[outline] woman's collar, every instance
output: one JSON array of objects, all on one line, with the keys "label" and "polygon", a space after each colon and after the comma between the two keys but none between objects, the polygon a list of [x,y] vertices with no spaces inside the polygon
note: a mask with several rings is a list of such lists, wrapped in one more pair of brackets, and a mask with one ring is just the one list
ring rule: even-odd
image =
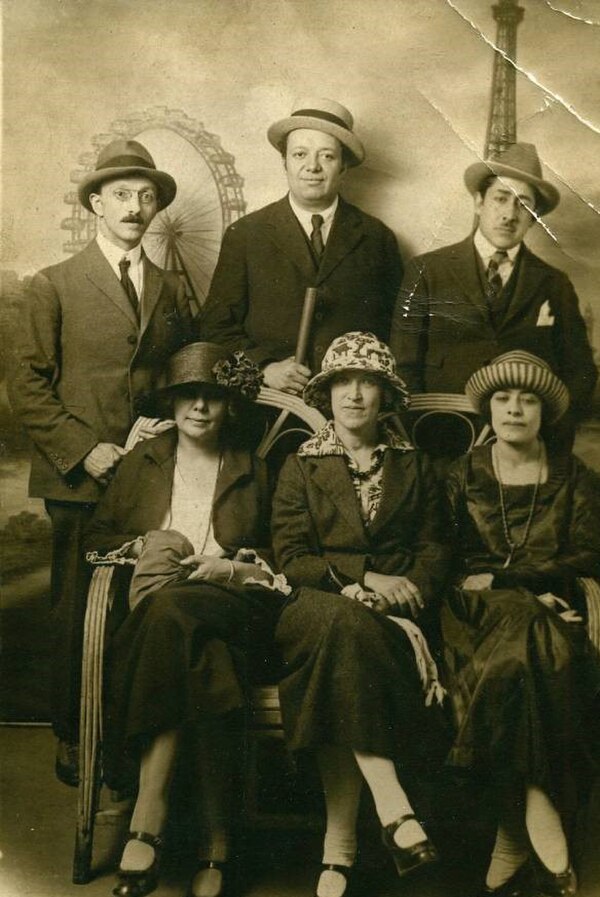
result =
[{"label": "woman's collar", "polygon": [[[343,456],[347,453],[336,432],[333,420],[329,420],[317,433],[299,447],[297,455],[307,457]],[[401,451],[414,451],[414,446],[396,432],[389,423],[383,421],[380,426],[380,441],[373,451],[384,451],[389,448]]]}]

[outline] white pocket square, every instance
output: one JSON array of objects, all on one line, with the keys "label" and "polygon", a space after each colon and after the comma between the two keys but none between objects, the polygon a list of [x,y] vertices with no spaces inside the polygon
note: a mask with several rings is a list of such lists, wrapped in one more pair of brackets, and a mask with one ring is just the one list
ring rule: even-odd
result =
[{"label": "white pocket square", "polygon": [[555,322],[555,319],[551,312],[549,300],[546,300],[542,305],[539,311],[536,326],[553,326]]}]

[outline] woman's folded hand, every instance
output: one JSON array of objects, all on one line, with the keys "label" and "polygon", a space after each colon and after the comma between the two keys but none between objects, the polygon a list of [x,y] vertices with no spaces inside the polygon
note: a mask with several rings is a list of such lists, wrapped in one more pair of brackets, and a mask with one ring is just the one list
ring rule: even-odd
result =
[{"label": "woman's folded hand", "polygon": [[234,562],[226,558],[198,554],[194,554],[180,561],[180,565],[194,568],[188,578],[193,579],[209,580],[217,582],[231,582],[235,574]]},{"label": "woman's folded hand", "polygon": [[567,601],[549,592],[537,596],[538,600],[550,609],[555,610],[564,621],[570,623],[582,623],[583,619],[577,611],[570,607]]},{"label": "woman's folded hand", "polygon": [[391,576],[370,571],[365,574],[364,581],[365,588],[378,594],[379,598],[374,608],[383,613],[417,618],[424,607],[424,601],[417,586],[404,576]]},{"label": "woman's folded hand", "polygon": [[472,574],[466,577],[461,584],[461,588],[468,590],[480,590],[491,589],[493,582],[493,574],[489,573],[480,573],[478,574]]}]

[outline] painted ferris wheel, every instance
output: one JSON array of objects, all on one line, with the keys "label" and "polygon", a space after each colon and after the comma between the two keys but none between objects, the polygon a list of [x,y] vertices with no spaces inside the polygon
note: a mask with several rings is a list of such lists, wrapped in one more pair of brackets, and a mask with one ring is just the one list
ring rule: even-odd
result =
[{"label": "painted ferris wheel", "polygon": [[[98,152],[115,138],[137,139],[149,150],[158,168],[168,171],[175,178],[178,188],[176,198],[168,208],[158,213],[143,239],[144,248],[151,260],[161,267],[178,272],[185,284],[189,299],[199,309],[204,303],[218,256],[222,236],[226,227],[245,213],[246,207],[242,189],[243,179],[234,168],[235,157],[224,150],[219,137],[205,130],[203,124],[191,118],[183,110],[155,107],[112,122],[107,131],[94,136],[91,141],[93,149],[82,153],[78,159],[79,167],[71,172],[70,181],[76,185],[85,173],[94,169]],[[70,232],[70,239],[62,245],[66,253],[78,253],[96,234],[96,217],[81,206],[75,189],[65,193],[64,200],[71,208],[71,214],[61,222],[61,227]]]}]

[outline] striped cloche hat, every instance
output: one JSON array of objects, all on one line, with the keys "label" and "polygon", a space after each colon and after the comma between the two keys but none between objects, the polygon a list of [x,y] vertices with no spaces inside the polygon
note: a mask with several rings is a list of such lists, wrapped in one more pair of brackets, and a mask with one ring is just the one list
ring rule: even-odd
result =
[{"label": "striped cloche hat", "polygon": [[500,355],[474,373],[466,383],[465,392],[477,412],[481,411],[481,402],[496,391],[509,388],[518,388],[534,393],[543,401],[548,410],[549,423],[553,423],[563,416],[569,405],[569,393],[567,387],[553,372],[546,362],[534,354],[521,350],[513,350]]}]

